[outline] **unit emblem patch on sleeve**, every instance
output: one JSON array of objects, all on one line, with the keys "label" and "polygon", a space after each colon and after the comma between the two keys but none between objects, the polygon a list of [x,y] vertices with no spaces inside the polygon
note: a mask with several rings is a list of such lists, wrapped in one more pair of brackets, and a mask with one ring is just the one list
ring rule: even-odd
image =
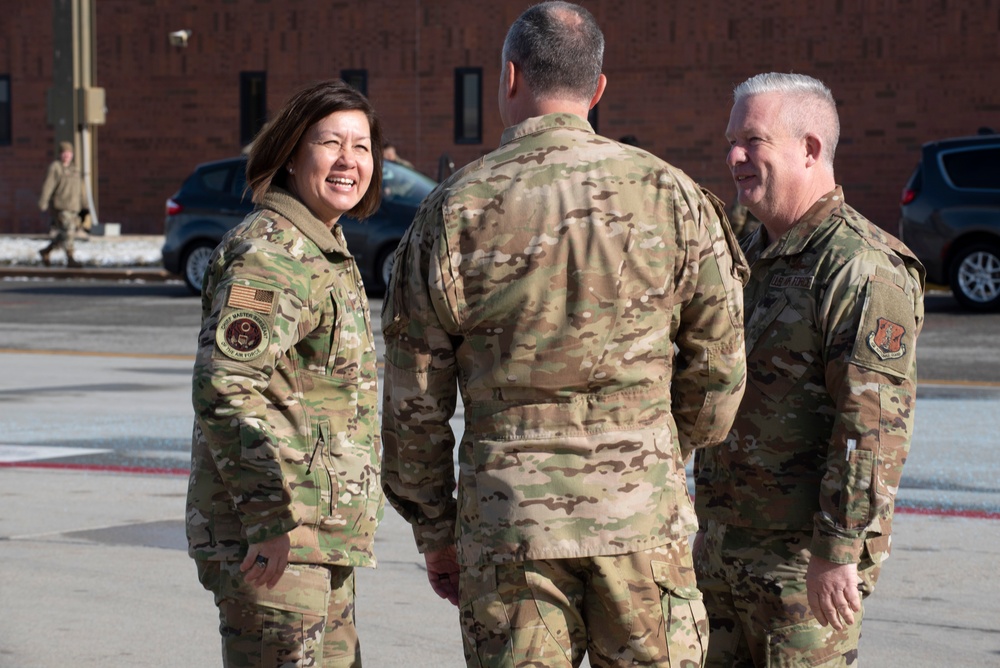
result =
[{"label": "unit emblem patch on sleeve", "polygon": [[231,358],[242,361],[249,361],[261,355],[265,350],[270,340],[269,326],[261,316],[251,310],[237,310],[226,315],[219,323],[216,330],[216,342],[222,353]]},{"label": "unit emblem patch on sleeve", "polygon": [[906,345],[901,341],[906,332],[905,327],[880,316],[877,320],[877,331],[870,332],[867,338],[869,348],[882,360],[899,359],[906,354]]}]

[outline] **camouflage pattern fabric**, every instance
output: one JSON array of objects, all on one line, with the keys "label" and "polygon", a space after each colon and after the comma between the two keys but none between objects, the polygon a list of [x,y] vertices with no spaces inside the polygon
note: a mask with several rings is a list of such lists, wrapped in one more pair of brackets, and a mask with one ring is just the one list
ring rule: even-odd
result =
[{"label": "camouflage pattern fabric", "polygon": [[736,201],[731,207],[729,213],[729,220],[735,236],[739,239],[746,237],[760,226],[760,222],[749,210],[746,206]]},{"label": "camouflage pattern fabric", "polygon": [[[841,631],[821,626],[810,612],[805,581],[810,554],[808,550],[812,532],[762,530],[722,525],[709,521],[702,548],[695,556],[698,580],[709,614],[710,638],[705,668],[733,668],[819,666],[857,666],[863,609],[855,614],[855,622]],[[873,573],[878,567],[866,554],[859,565],[863,597],[870,593]]]},{"label": "camouflage pattern fabric", "polygon": [[355,262],[348,252],[339,225],[329,230],[290,194],[275,188],[245,222],[227,234],[213,255],[203,284],[203,318],[193,379],[193,402],[196,415],[187,511],[189,552],[194,559],[237,561],[245,555],[248,545],[289,533],[292,562],[374,567],[373,536],[383,508],[380,478],[376,360],[368,304]]},{"label": "camouflage pattern fabric", "polygon": [[[470,565],[622,554],[653,548],[686,536],[696,525],[685,483],[684,460],[694,448],[716,444],[725,437],[742,393],[745,371],[742,331],[741,278],[747,270],[718,200],[704,192],[683,173],[646,152],[595,135],[585,120],[568,113],[531,118],[505,131],[500,148],[452,176],[427,197],[397,252],[393,279],[382,309],[387,358],[383,424],[385,490],[394,507],[411,523],[421,552],[457,544],[459,563]],[[457,500],[453,460],[455,438],[448,421],[454,413],[459,384],[465,408],[465,431],[458,449],[459,473]]]},{"label": "camouflage pattern fabric", "polygon": [[617,556],[533,561],[467,567],[460,577],[460,612],[467,665],[482,668],[500,668],[535,665],[553,668],[579,666],[586,653],[593,668],[628,666],[671,666],[675,668],[701,667],[708,638],[708,622],[696,581],[686,538],[651,550]]},{"label": "camouflage pattern fabric", "polygon": [[865,540],[890,535],[894,500],[912,435],[916,386],[916,339],[923,322],[923,268],[904,244],[874,226],[846,204],[839,187],[819,200],[798,224],[765,249],[763,228],[743,242],[753,273],[745,291],[748,387],[732,431],[722,447],[698,453],[696,463],[698,519],[754,528],[814,530],[811,553],[837,563],[857,563]]},{"label": "camouflage pattern fabric", "polygon": [[[748,386],[731,434],[721,447],[696,453],[696,508],[702,528],[711,523],[759,530],[804,532],[809,536],[808,553],[836,563],[856,563],[868,569],[860,575],[868,592],[874,586],[880,564],[888,557],[894,501],[911,440],[916,394],[916,340],[923,322],[923,267],[901,242],[877,228],[846,204],[839,187],[819,200],[795,226],[766,248],[763,227],[743,241],[752,274],[745,291]],[[736,590],[744,607],[758,604],[751,589]],[[705,557],[727,563],[736,558],[727,551]],[[716,613],[708,599],[710,618]]]},{"label": "camouflage pattern fabric", "polygon": [[86,207],[86,200],[81,173],[74,161],[65,167],[60,160],[55,160],[49,165],[39,198],[38,204],[40,211],[52,210],[54,219],[58,211],[65,211],[77,214]]},{"label": "camouflage pattern fabric", "polygon": [[355,589],[354,568],[291,563],[274,589],[247,585],[239,569],[239,562],[197,561],[199,577],[205,588],[213,592],[219,609],[224,665],[230,668],[296,667],[357,668],[361,666],[360,645],[355,626]]},{"label": "camouflage pattern fabric", "polygon": [[75,238],[80,222],[79,214],[69,211],[64,211],[54,210],[50,226],[50,235],[52,238],[52,243],[51,248],[57,248],[61,247],[67,252],[71,254],[75,251]]},{"label": "camouflage pattern fabric", "polygon": [[50,234],[53,240],[49,249],[60,248],[71,254],[75,251],[75,235],[81,223],[79,212],[86,207],[86,197],[80,172],[74,162],[65,167],[58,159],[51,163],[46,174],[38,204],[40,211],[50,211]]}]

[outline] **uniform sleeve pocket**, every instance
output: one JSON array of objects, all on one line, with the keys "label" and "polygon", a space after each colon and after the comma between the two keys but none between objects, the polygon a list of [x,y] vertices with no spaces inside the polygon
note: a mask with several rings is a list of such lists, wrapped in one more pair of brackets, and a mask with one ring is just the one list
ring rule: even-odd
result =
[{"label": "uniform sleeve pocket", "polygon": [[842,496],[842,508],[848,530],[867,526],[870,522],[872,489],[871,489],[874,460],[874,453],[867,450],[854,450],[849,456]]}]

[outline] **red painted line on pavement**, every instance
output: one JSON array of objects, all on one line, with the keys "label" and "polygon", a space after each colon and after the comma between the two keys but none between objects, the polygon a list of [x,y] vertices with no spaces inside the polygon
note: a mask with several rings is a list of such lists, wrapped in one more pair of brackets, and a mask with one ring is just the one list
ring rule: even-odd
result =
[{"label": "red painted line on pavement", "polygon": [[141,474],[190,475],[190,470],[182,468],[167,468],[132,466],[100,465],[90,464],[61,463],[45,462],[0,462],[0,468],[31,468],[101,472],[113,472],[118,473]]},{"label": "red painted line on pavement", "polygon": [[930,516],[959,517],[978,519],[1000,519],[1000,512],[992,511],[964,509],[952,509],[936,508],[916,507],[896,506],[895,512],[903,514],[910,514]]}]

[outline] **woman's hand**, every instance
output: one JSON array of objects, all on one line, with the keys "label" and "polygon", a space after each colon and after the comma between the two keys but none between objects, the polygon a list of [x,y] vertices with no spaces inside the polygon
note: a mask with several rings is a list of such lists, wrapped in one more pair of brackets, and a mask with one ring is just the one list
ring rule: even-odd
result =
[{"label": "woman's hand", "polygon": [[290,546],[290,540],[288,534],[284,534],[258,544],[250,544],[247,555],[241,564],[240,569],[245,575],[245,581],[254,586],[265,586],[270,590],[277,584],[284,572],[289,560]]}]

